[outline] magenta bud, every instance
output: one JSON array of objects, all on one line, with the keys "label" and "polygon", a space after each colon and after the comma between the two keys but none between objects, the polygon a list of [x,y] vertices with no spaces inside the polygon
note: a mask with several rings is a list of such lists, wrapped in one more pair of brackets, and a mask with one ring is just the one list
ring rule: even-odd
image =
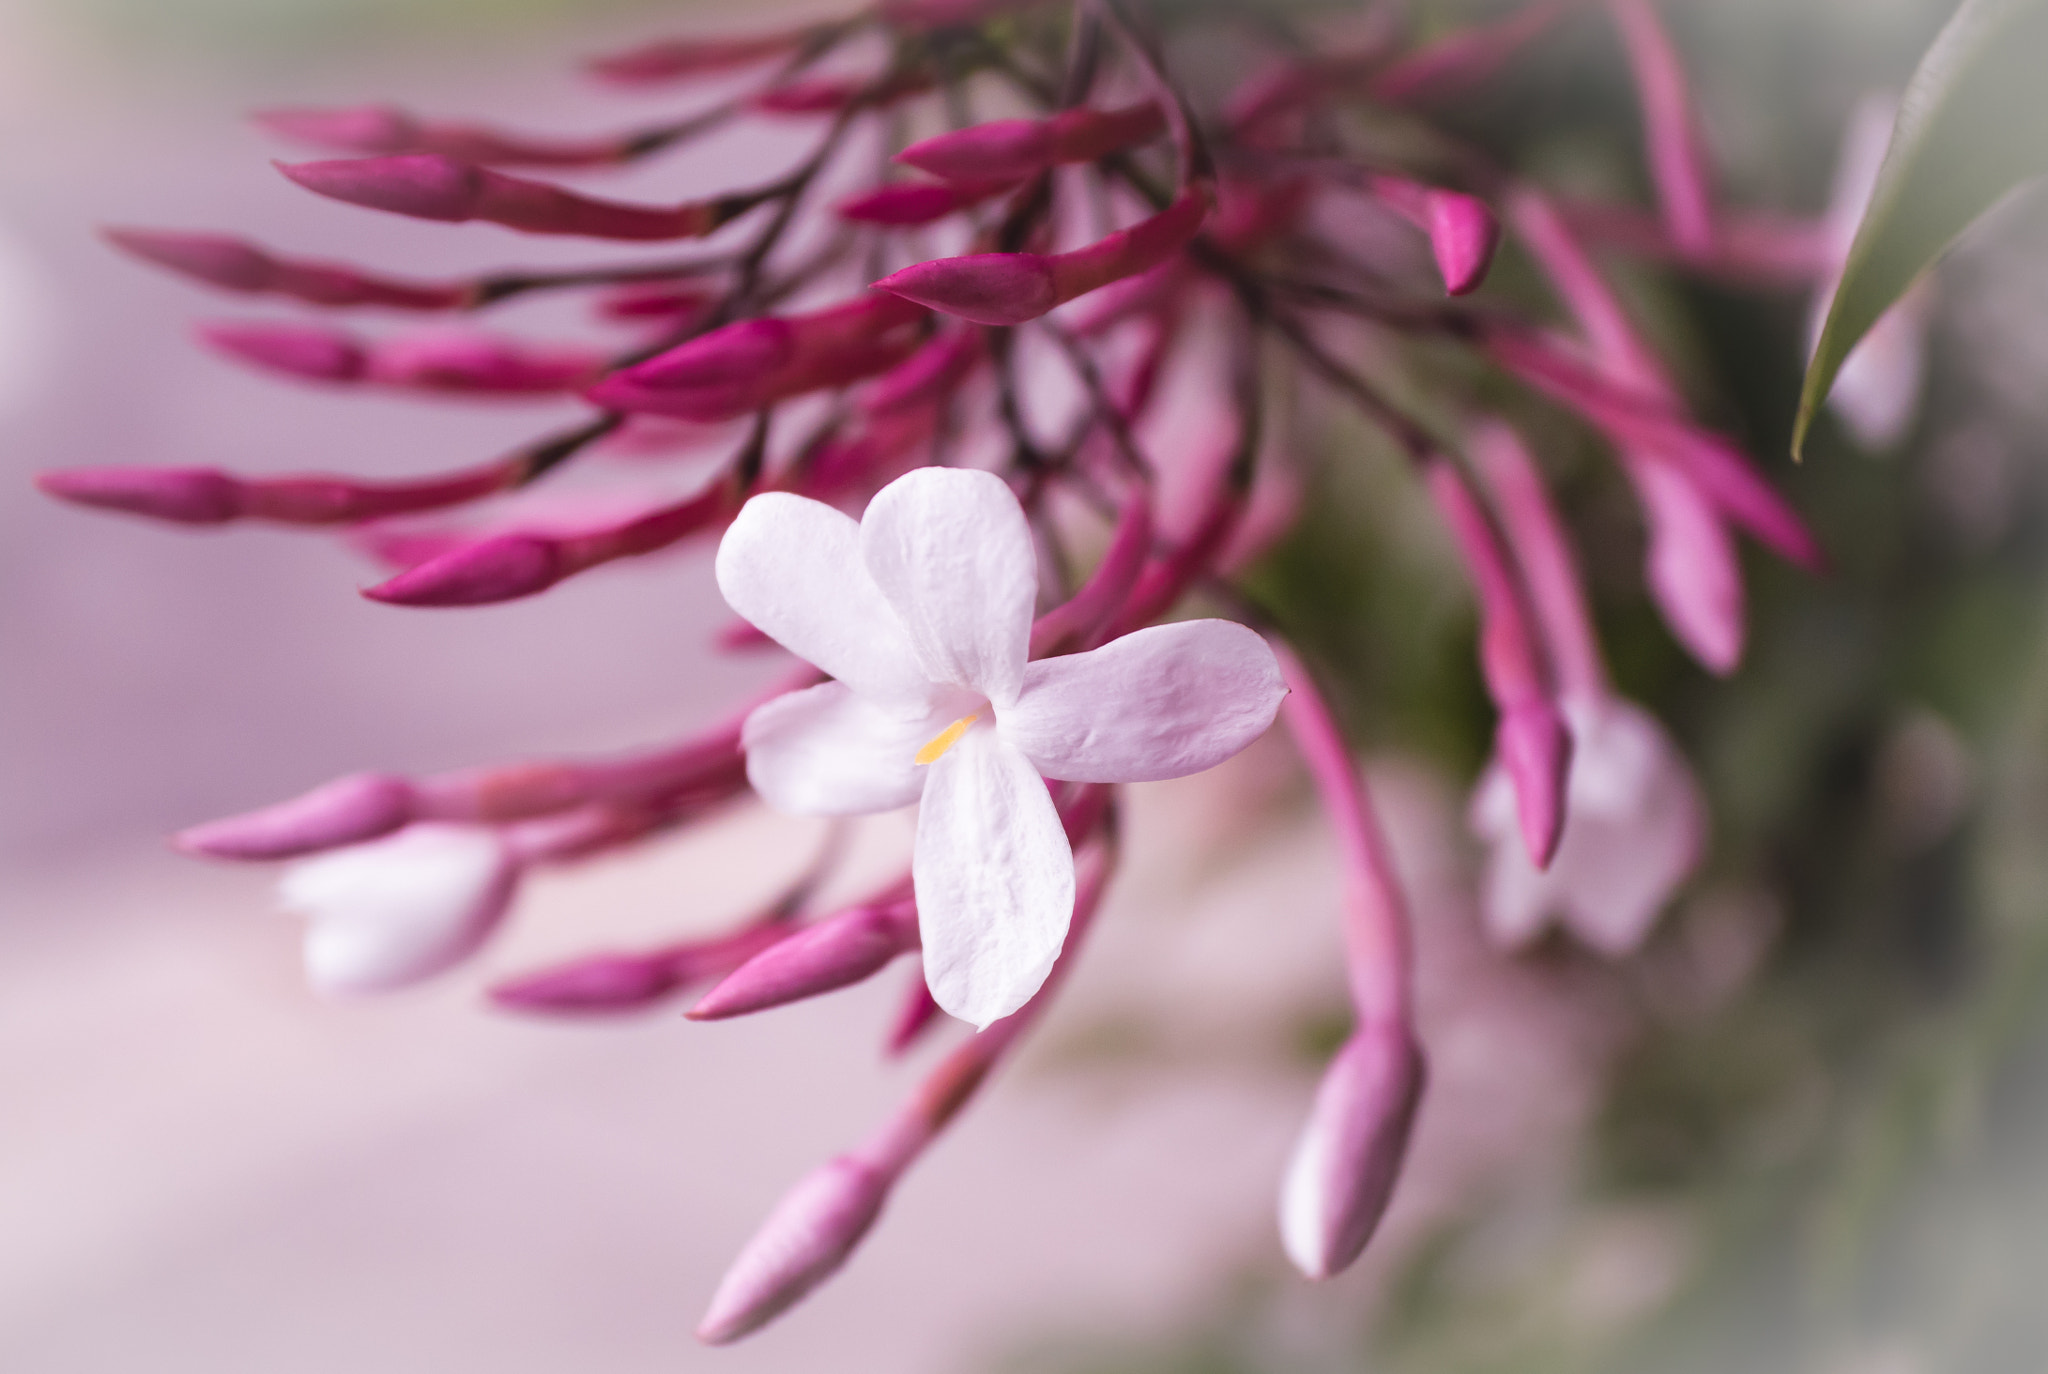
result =
[{"label": "magenta bud", "polygon": [[925,225],[977,204],[1009,189],[1015,182],[1000,180],[962,180],[937,183],[904,183],[881,187],[842,201],[836,209],[839,216],[847,221],[901,227]]},{"label": "magenta bud", "polygon": [[1562,715],[1548,698],[1530,698],[1512,705],[1501,714],[1496,733],[1496,750],[1513,786],[1520,829],[1531,861],[1540,869],[1548,867],[1562,835],[1572,742]]},{"label": "magenta bud", "polygon": [[378,838],[406,825],[414,818],[415,800],[412,784],[405,778],[387,774],[365,773],[342,777],[291,800],[251,812],[189,828],[174,837],[175,846],[188,853],[223,859],[252,860],[284,859]]},{"label": "magenta bud", "polygon": [[101,233],[111,243],[130,254],[169,269],[230,290],[256,292],[271,288],[274,273],[269,256],[245,241],[230,236],[133,229],[106,228]]},{"label": "magenta bud", "polygon": [[368,353],[364,370],[368,380],[411,388],[446,391],[515,394],[544,394],[572,389],[590,380],[600,362],[589,354],[564,350],[546,351],[519,346],[486,335],[437,333],[387,340]]},{"label": "magenta bud", "polygon": [[415,145],[421,126],[406,112],[385,104],[339,108],[284,107],[255,111],[250,119],[274,134],[313,145],[368,154],[400,153]]},{"label": "magenta bud", "polygon": [[472,219],[482,196],[482,170],[434,153],[276,164],[285,176],[313,192],[352,204],[420,218],[455,223]]},{"label": "magenta bud", "polygon": [[366,597],[382,603],[424,607],[453,607],[492,604],[536,594],[553,585],[569,572],[557,541],[531,535],[506,534],[450,550],[361,593]]},{"label": "magenta bud", "polygon": [[872,384],[861,397],[861,409],[869,415],[886,415],[941,399],[957,388],[982,355],[982,337],[975,331],[961,329],[942,333]]},{"label": "magenta bud", "polygon": [[1476,289],[1486,276],[1501,237],[1501,223],[1490,208],[1476,197],[1443,190],[1430,190],[1425,202],[1426,227],[1434,256],[1449,296],[1462,296]]},{"label": "magenta bud", "polygon": [[915,908],[905,902],[855,908],[833,915],[774,944],[739,967],[710,990],[687,1015],[694,1020],[716,1020],[746,1014],[829,992],[865,979],[917,944]]},{"label": "magenta bud", "polygon": [[684,972],[666,952],[652,955],[624,954],[597,955],[491,987],[489,997],[500,1007],[517,1011],[552,1013],[606,1013],[640,1009],[669,995],[684,981]]},{"label": "magenta bud", "polygon": [[787,319],[760,318],[740,321],[702,335],[612,376],[649,388],[681,390],[724,386],[753,380],[786,366],[797,347],[797,331]]},{"label": "magenta bud", "polygon": [[946,180],[1022,179],[1054,165],[1092,161],[1118,149],[1155,138],[1167,128],[1164,116],[1156,103],[1148,102],[1116,110],[1071,109],[1042,120],[1022,119],[999,120],[934,136],[905,148],[894,159]]},{"label": "magenta bud", "polygon": [[1282,1186],[1279,1225],[1286,1254],[1310,1279],[1327,1279],[1343,1271],[1359,1257],[1378,1225],[1399,1175],[1426,1077],[1425,1059],[1408,1028],[1400,1023],[1368,1022],[1357,1029],[1327,1068]]},{"label": "magenta bud", "polygon": [[36,475],[35,483],[44,493],[81,505],[191,524],[213,524],[232,520],[242,514],[241,484],[225,473],[210,468],[127,468],[109,467],[47,472]]},{"label": "magenta bud", "polygon": [[624,83],[656,82],[706,74],[757,64],[795,48],[807,36],[804,30],[735,39],[686,39],[661,41],[590,60],[586,66],[594,74],[608,80]]},{"label": "magenta bud", "polygon": [[697,1331],[698,1338],[712,1345],[728,1344],[758,1330],[797,1302],[837,1270],[875,1222],[894,1180],[888,1173],[852,1156],[839,1156],[805,1177],[779,1201],[725,1274]]},{"label": "magenta bud", "polygon": [[927,261],[909,266],[879,281],[874,286],[930,308],[985,326],[1020,325],[1043,315],[1059,304],[1051,258],[1037,253],[985,253]]},{"label": "magenta bud", "polygon": [[598,300],[598,313],[605,318],[617,320],[636,320],[649,319],[667,321],[695,315],[711,301],[711,294],[697,285],[655,281],[629,284],[606,293]]},{"label": "magenta bud", "polygon": [[320,381],[354,381],[364,377],[369,357],[362,345],[345,333],[317,326],[264,324],[211,323],[198,326],[199,338],[209,346],[266,369]]}]

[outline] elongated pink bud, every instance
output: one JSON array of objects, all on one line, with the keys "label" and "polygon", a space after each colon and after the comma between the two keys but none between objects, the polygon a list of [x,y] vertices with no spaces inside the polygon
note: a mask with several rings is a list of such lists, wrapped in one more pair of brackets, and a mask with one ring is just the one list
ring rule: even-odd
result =
[{"label": "elongated pink bud", "polygon": [[1157,103],[1147,102],[1114,110],[1072,109],[1041,119],[1005,119],[949,132],[915,143],[896,154],[895,160],[949,181],[1021,180],[1055,165],[1090,162],[1124,148],[1155,139],[1166,131],[1166,120]]},{"label": "elongated pink bud", "polygon": [[894,1182],[894,1175],[851,1155],[841,1155],[804,1178],[782,1198],[725,1274],[697,1331],[698,1338],[712,1345],[731,1343],[760,1328],[797,1302],[837,1270],[875,1222]]},{"label": "elongated pink bud", "polygon": [[903,362],[876,380],[861,393],[859,407],[865,415],[887,415],[942,401],[953,393],[983,358],[984,340],[978,330],[952,329],[939,334]]},{"label": "elongated pink bud", "polygon": [[575,574],[604,563],[665,548],[693,534],[721,525],[737,508],[730,485],[720,480],[698,495],[597,530],[567,535],[517,532],[501,534],[447,551],[362,592],[366,598],[386,603],[422,607],[453,607],[492,604],[534,595]]},{"label": "elongated pink bud", "polygon": [[731,419],[793,395],[850,383],[900,364],[917,346],[906,327],[924,317],[924,310],[884,293],[871,292],[844,304],[805,315],[740,321],[703,335],[634,366],[612,374],[585,393],[593,403],[607,408],[661,414],[701,422]]},{"label": "elongated pink bud", "polygon": [[836,207],[840,218],[853,222],[905,227],[925,225],[983,202],[1010,189],[1016,183],[1002,180],[962,180],[932,183],[902,183],[881,187],[846,199]]},{"label": "elongated pink bud", "polygon": [[908,986],[902,1004],[884,1040],[884,1054],[890,1058],[897,1058],[906,1053],[941,1020],[941,1010],[931,995],[927,982],[920,967]]},{"label": "elongated pink bud", "polygon": [[370,105],[338,108],[284,107],[258,111],[251,118],[271,132],[300,142],[340,151],[377,155],[431,153],[481,165],[515,165],[565,167],[600,165],[621,161],[632,154],[636,141],[630,136],[567,141],[526,138],[468,124],[426,122],[392,105]]},{"label": "elongated pink bud", "polygon": [[502,394],[550,394],[572,389],[588,381],[601,364],[596,354],[580,350],[539,349],[472,332],[440,332],[367,343],[345,332],[318,325],[215,323],[200,326],[201,339],[214,347],[269,370],[326,382],[368,383],[435,392]]},{"label": "elongated pink bud", "polygon": [[652,320],[664,322],[685,319],[699,314],[712,300],[712,293],[700,286],[688,283],[654,281],[628,284],[604,293],[597,302],[597,311],[604,318],[616,320]]},{"label": "elongated pink bud", "polygon": [[1058,305],[1120,279],[1138,275],[1172,257],[1191,240],[1208,214],[1213,198],[1205,185],[1191,185],[1164,211],[1086,247],[1060,254],[993,253],[934,260],[910,266],[874,284],[877,288],[978,324],[994,326],[1015,325],[1040,317]]},{"label": "elongated pink bud", "polygon": [[1647,525],[1646,582],[1671,632],[1695,659],[1715,675],[1727,676],[1740,664],[1745,640],[1745,592],[1733,542],[1720,516],[1687,475],[1671,463],[1636,454],[1626,466],[1642,504]]},{"label": "elongated pink bud", "polygon": [[932,77],[920,69],[906,68],[880,81],[831,78],[817,78],[787,82],[762,93],[751,101],[752,108],[763,113],[793,115],[834,114],[858,105],[869,108],[880,108],[932,89]]},{"label": "elongated pink bud", "polygon": [[1297,1268],[1310,1279],[1327,1279],[1345,1270],[1360,1255],[1379,1223],[1400,1171],[1426,1077],[1423,1055],[1404,1023],[1368,1021],[1356,1030],[1325,1071],[1311,1113],[1290,1162],[1281,1194],[1280,1227],[1284,1249]]},{"label": "elongated pink bud", "polygon": [[607,1014],[641,1010],[693,985],[728,972],[759,951],[784,938],[787,929],[778,921],[766,921],[743,927],[729,935],[640,952],[594,954],[495,985],[488,994],[497,1006],[522,1012],[550,1014]]},{"label": "elongated pink bud", "polygon": [[805,28],[765,34],[728,38],[686,38],[657,41],[587,61],[587,69],[599,77],[624,84],[653,83],[715,73],[758,64],[796,49],[816,31]]},{"label": "elongated pink bud", "polygon": [[213,348],[265,369],[319,381],[342,382],[362,380],[367,370],[367,353],[359,342],[344,333],[319,326],[224,322],[199,325],[197,332],[202,341]]},{"label": "elongated pink bud", "polygon": [[125,468],[111,467],[45,472],[35,476],[36,485],[47,494],[81,505],[189,524],[214,524],[233,520],[242,514],[238,482],[226,474],[212,468]]},{"label": "elongated pink bud", "polygon": [[1484,279],[1500,241],[1501,225],[1489,206],[1477,197],[1424,185],[1395,176],[1376,176],[1371,182],[1376,195],[1429,236],[1432,252],[1449,296],[1470,294]]},{"label": "elongated pink bud", "polygon": [[470,301],[470,291],[462,286],[412,282],[372,275],[344,265],[281,259],[248,242],[231,236],[106,228],[102,236],[129,254],[212,285],[248,294],[273,294],[329,307],[368,305],[423,311],[455,310]]},{"label": "elongated pink bud", "polygon": [[1546,868],[1561,836],[1571,740],[1552,695],[1538,640],[1508,558],[1475,496],[1447,461],[1430,461],[1424,476],[1473,579],[1481,610],[1480,662],[1488,690],[1500,713],[1495,744],[1514,784],[1520,824],[1533,863]]},{"label": "elongated pink bud", "polygon": [[1095,571],[1072,598],[1041,615],[1032,626],[1032,653],[1040,656],[1068,640],[1082,647],[1092,647],[1104,627],[1121,610],[1137,584],[1151,550],[1154,526],[1150,501],[1143,491],[1133,491],[1125,500],[1109,547]]},{"label": "elongated pink bud", "polygon": [[1715,237],[1711,198],[1685,71],[1670,37],[1649,0],[1608,0],[1608,9],[1622,33],[1643,108],[1644,138],[1651,176],[1672,241],[1686,257],[1705,259],[1712,254]]},{"label": "elongated pink bud", "polygon": [[1467,448],[1492,491],[1503,520],[1514,560],[1521,572],[1564,699],[1597,699],[1610,691],[1582,579],[1565,530],[1534,459],[1518,433],[1504,423],[1486,422],[1474,429]]},{"label": "elongated pink bud", "polygon": [[415,817],[414,793],[409,780],[390,774],[364,773],[339,778],[290,801],[188,829],[175,836],[174,844],[184,852],[216,858],[244,860],[283,859],[377,838],[401,828]]},{"label": "elongated pink bud", "polygon": [[1572,8],[1578,0],[1538,0],[1501,19],[1457,30],[1383,68],[1370,82],[1373,98],[1398,105],[1441,99],[1463,92],[1491,78],[1507,61]]},{"label": "elongated pink bud", "polygon": [[286,176],[311,191],[345,202],[413,217],[451,223],[487,221],[525,232],[632,241],[670,240],[705,236],[737,211],[714,202],[688,202],[672,207],[631,205],[579,195],[551,185],[492,171],[437,154],[426,153],[277,165]]},{"label": "elongated pink bud", "polygon": [[916,909],[909,901],[858,906],[831,916],[763,950],[718,983],[688,1014],[691,1020],[717,1020],[750,1013],[829,992],[866,979],[901,954],[917,947]]}]

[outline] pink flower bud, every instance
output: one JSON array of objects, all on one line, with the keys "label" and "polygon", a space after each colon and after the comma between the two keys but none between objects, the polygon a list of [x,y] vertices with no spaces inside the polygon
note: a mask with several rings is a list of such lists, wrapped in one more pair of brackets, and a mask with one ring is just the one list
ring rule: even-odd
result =
[{"label": "pink flower bud", "polygon": [[1280,1226],[1285,1252],[1301,1272],[1311,1279],[1326,1279],[1343,1271],[1360,1255],[1377,1227],[1399,1174],[1426,1076],[1424,1057],[1405,1024],[1367,1021],[1353,1034],[1326,1069],[1307,1123],[1290,1162],[1281,1195]]},{"label": "pink flower bud", "polygon": [[846,221],[901,227],[925,225],[981,203],[1011,188],[1015,182],[999,180],[963,180],[934,183],[901,183],[882,187],[842,200],[836,211]]},{"label": "pink flower bud", "polygon": [[688,1014],[691,1020],[717,1020],[745,1014],[822,994],[864,980],[904,952],[917,947],[916,910],[911,903],[899,902],[855,907],[836,914],[794,934],[754,956],[708,992]]},{"label": "pink flower bud", "polygon": [[1173,256],[1191,240],[1209,211],[1211,198],[1205,186],[1189,187],[1168,209],[1088,246],[1064,254],[989,253],[934,260],[910,266],[876,283],[874,287],[978,324],[1000,326],[1021,324],[1042,316],[1056,306],[1115,281],[1142,273]]},{"label": "pink flower bud", "polygon": [[1531,859],[1539,870],[1548,866],[1556,851],[1564,829],[1572,739],[1559,708],[1547,698],[1533,697],[1503,710],[1496,729],[1495,751],[1512,784],[1522,838]]},{"label": "pink flower bud", "polygon": [[413,819],[415,806],[412,784],[405,778],[388,774],[362,773],[339,778],[290,801],[188,829],[175,836],[175,846],[188,853],[222,859],[251,860],[284,859],[378,838],[399,829]]},{"label": "pink flower bud", "polygon": [[763,921],[724,937],[686,942],[666,948],[632,953],[605,953],[585,957],[498,984],[488,994],[498,1006],[514,1011],[554,1014],[598,1014],[631,1011],[647,1007],[688,986],[729,971],[755,953],[783,938],[787,929],[778,921]]},{"label": "pink flower bud", "polygon": [[602,364],[596,355],[582,350],[532,348],[480,333],[442,332],[387,339],[369,351],[364,369],[366,380],[405,388],[463,393],[548,394],[570,390],[587,383]]},{"label": "pink flower bud", "polygon": [[476,164],[575,167],[615,163],[632,154],[633,139],[612,137],[577,141],[535,140],[471,125],[427,123],[394,106],[371,105],[330,109],[294,107],[258,111],[252,118],[271,132],[312,145],[365,154],[433,153]]},{"label": "pink flower bud", "polygon": [[1157,138],[1167,126],[1158,104],[1147,102],[1115,110],[1071,109],[1043,119],[1005,119],[941,134],[915,143],[896,154],[895,160],[949,181],[1020,180],[1055,165],[1093,161],[1119,149]]},{"label": "pink flower bud", "polygon": [[1384,202],[1430,236],[1432,251],[1449,296],[1469,294],[1483,281],[1501,237],[1501,225],[1491,209],[1479,198],[1391,176],[1373,177],[1372,190]]},{"label": "pink flower bud", "polygon": [[673,207],[638,206],[583,196],[543,183],[502,174],[435,153],[276,165],[289,178],[312,191],[348,203],[451,224],[480,220],[535,234],[558,234],[631,241],[669,240],[704,236],[720,225],[726,216],[713,202],[689,202]]},{"label": "pink flower bud", "polygon": [[559,541],[544,536],[508,534],[461,546],[363,591],[365,597],[382,603],[424,607],[453,607],[492,604],[540,593],[568,574]]},{"label": "pink flower bud", "polygon": [[955,329],[940,333],[902,363],[874,381],[860,396],[860,409],[868,415],[886,415],[937,402],[952,394],[983,357],[983,338],[977,330]]},{"label": "pink flower bud", "polygon": [[470,293],[462,286],[407,282],[369,275],[347,266],[279,259],[243,240],[227,236],[108,228],[102,234],[112,244],[141,259],[225,289],[252,294],[275,294],[325,306],[375,305],[414,310],[447,310],[466,304]]},{"label": "pink flower bud", "polygon": [[697,1331],[700,1340],[722,1346],[754,1332],[796,1303],[837,1270],[875,1222],[895,1177],[856,1157],[843,1154],[806,1176],[779,1202],[725,1274]]},{"label": "pink flower bud", "polygon": [[658,82],[725,71],[740,67],[754,65],[793,50],[811,36],[810,29],[796,29],[783,32],[737,38],[713,39],[688,38],[660,41],[590,60],[586,65],[593,74],[608,80],[629,84]]},{"label": "pink flower bud", "polygon": [[367,369],[367,353],[361,344],[342,332],[322,327],[274,324],[212,323],[198,326],[198,335],[205,344],[262,368],[314,380],[340,382],[361,380]]},{"label": "pink flower bud", "polygon": [[1645,0],[1609,0],[1608,8],[1623,35],[1643,108],[1644,138],[1652,180],[1672,241],[1687,258],[1705,258],[1713,252],[1715,236],[1711,200],[1683,65],[1653,6]]},{"label": "pink flower bud", "polygon": [[904,69],[881,81],[823,78],[793,81],[775,87],[756,96],[751,103],[754,109],[763,113],[797,115],[837,113],[857,104],[872,108],[881,108],[905,98],[925,93],[932,88],[932,77],[918,69]]},{"label": "pink flower bud", "polygon": [[190,524],[214,524],[232,520],[243,514],[238,483],[226,474],[210,468],[118,468],[108,467],[38,473],[34,481],[45,493],[77,504]]},{"label": "pink flower bud", "polygon": [[469,956],[504,916],[517,886],[520,866],[492,830],[432,824],[413,826],[386,838],[328,853],[292,866],[279,882],[281,904],[309,919],[304,955],[309,982],[321,993],[349,995],[389,991],[429,978]]},{"label": "pink flower bud", "polygon": [[657,320],[665,323],[695,316],[711,302],[712,294],[699,286],[688,283],[652,281],[626,284],[604,294],[598,301],[597,312],[605,318],[617,320]]},{"label": "pink flower bud", "polygon": [[1692,656],[1713,673],[1726,677],[1741,663],[1745,636],[1744,585],[1732,540],[1718,513],[1683,471],[1655,457],[1637,457],[1627,465],[1647,522],[1646,581],[1669,629]]},{"label": "pink flower bud", "polygon": [[902,1056],[939,1022],[941,1009],[931,995],[928,984],[920,967],[906,990],[904,999],[885,1039],[884,1054],[893,1059]]}]

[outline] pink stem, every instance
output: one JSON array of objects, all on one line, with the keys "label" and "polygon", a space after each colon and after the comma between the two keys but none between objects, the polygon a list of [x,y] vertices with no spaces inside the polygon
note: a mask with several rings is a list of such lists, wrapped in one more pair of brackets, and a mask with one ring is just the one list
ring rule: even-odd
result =
[{"label": "pink stem", "polygon": [[1043,657],[1068,641],[1082,645],[1122,607],[1137,583],[1152,542],[1152,521],[1149,497],[1143,490],[1133,490],[1124,503],[1109,548],[1094,572],[1072,598],[1039,617],[1033,627],[1030,653],[1034,658]]},{"label": "pink stem", "polygon": [[1712,256],[1715,236],[1711,198],[1684,68],[1668,33],[1649,0],[1608,0],[1608,8],[1623,36],[1643,106],[1644,135],[1651,176],[1673,242],[1687,258],[1704,259]]},{"label": "pink stem", "polygon": [[1608,684],[1583,585],[1563,527],[1534,461],[1518,434],[1504,424],[1488,423],[1476,433],[1468,447],[1494,493],[1512,549],[1544,635],[1561,689],[1566,693],[1596,697],[1608,694]]}]

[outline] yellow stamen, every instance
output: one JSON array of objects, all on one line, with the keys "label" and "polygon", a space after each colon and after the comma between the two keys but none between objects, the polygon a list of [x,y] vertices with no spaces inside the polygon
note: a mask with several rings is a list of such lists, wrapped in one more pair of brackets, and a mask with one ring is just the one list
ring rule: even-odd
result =
[{"label": "yellow stamen", "polygon": [[955,721],[923,746],[915,755],[914,762],[918,765],[930,765],[942,757],[967,731],[979,718],[978,714],[971,714]]}]

